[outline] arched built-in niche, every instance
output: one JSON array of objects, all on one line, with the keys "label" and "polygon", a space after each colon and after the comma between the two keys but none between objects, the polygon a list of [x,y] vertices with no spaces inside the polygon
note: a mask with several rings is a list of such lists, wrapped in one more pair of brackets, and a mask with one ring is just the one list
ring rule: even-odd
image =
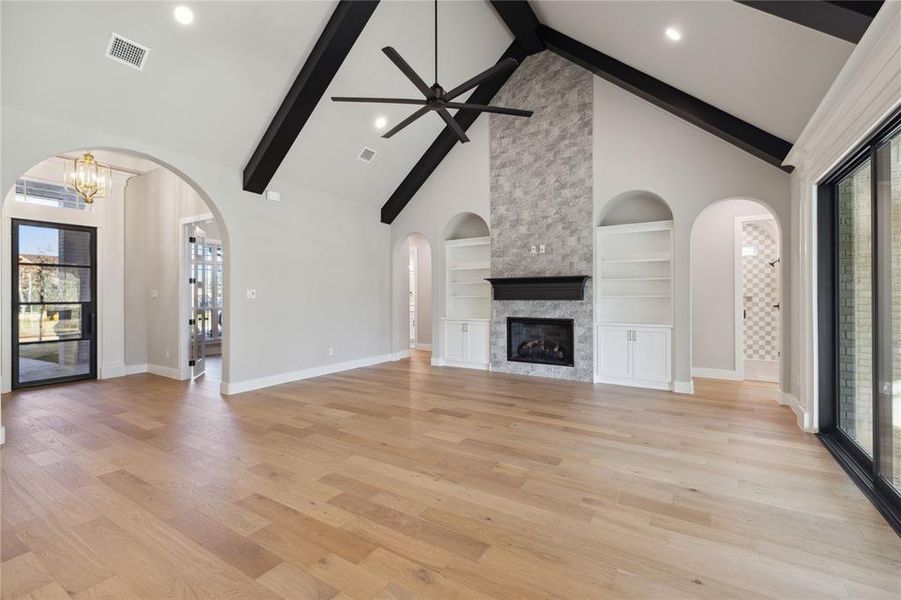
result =
[{"label": "arched built-in niche", "polygon": [[444,229],[443,240],[454,240],[472,238],[488,237],[490,235],[488,226],[484,219],[475,213],[466,212],[457,214],[449,220]]},{"label": "arched built-in niche", "polygon": [[[227,271],[229,260],[226,224],[210,198],[197,184],[177,170],[147,154],[114,147],[92,148],[98,161],[112,165],[113,193],[109,198],[97,199],[92,210],[76,210],[25,202],[7,202],[15,196],[15,183],[3,197],[3,235],[4,252],[9,252],[11,245],[10,235],[12,219],[29,219],[35,221],[87,227],[96,232],[97,258],[96,274],[98,278],[96,328],[96,377],[103,379],[138,372],[137,367],[181,380],[188,377],[188,305],[181,297],[188,298],[187,273],[177,274],[186,252],[176,235],[179,222],[160,224],[158,249],[164,248],[173,256],[172,267],[159,282],[142,282],[147,273],[162,272],[142,263],[141,268],[127,265],[127,241],[141,239],[143,234],[133,229],[145,222],[142,217],[126,220],[126,192],[136,180],[165,172],[165,185],[160,186],[162,174],[153,185],[154,197],[172,198],[174,202],[182,202],[205,219],[215,219],[223,250],[222,270]],[[12,298],[10,286],[11,276],[8,263],[4,263],[1,275],[2,301],[6,309],[2,310],[3,383],[5,388],[10,388],[12,371],[11,340],[12,324],[9,316]],[[22,171],[13,181],[18,181],[24,177],[35,177],[47,184],[63,186],[63,162],[84,154],[84,149],[53,155]],[[142,335],[135,330],[140,320],[133,314],[147,304],[148,290],[159,306],[172,295],[172,302],[163,309],[165,319],[155,319],[154,336],[166,336],[152,345],[147,334]],[[228,370],[228,318],[223,314],[224,335],[221,341],[223,382]],[[148,355],[133,363],[127,359],[142,347],[146,353],[151,345],[159,350],[159,361]],[[132,256],[157,257],[159,252],[132,248]],[[158,215],[172,216],[176,213],[160,205]],[[156,206],[142,201],[150,197],[134,201],[134,205]],[[227,286],[223,286],[223,295],[227,295]]]},{"label": "arched built-in niche", "polygon": [[651,192],[642,190],[630,190],[619,194],[607,201],[601,208],[598,221],[598,226],[604,226],[651,222],[673,220],[672,212],[666,202],[659,196]]}]

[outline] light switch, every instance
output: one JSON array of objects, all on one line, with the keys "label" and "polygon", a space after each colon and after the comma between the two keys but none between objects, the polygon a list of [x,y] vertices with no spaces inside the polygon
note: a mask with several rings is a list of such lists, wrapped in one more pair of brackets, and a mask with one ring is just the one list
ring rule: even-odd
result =
[{"label": "light switch", "polygon": [[545,250],[546,250],[545,244],[541,244],[539,247],[539,253],[541,254],[545,254]]},{"label": "light switch", "polygon": [[530,253],[534,255],[537,254],[537,246],[535,245],[531,245],[530,249]]},{"label": "light switch", "polygon": [[247,289],[246,292],[246,298],[250,300],[255,300],[256,298],[256,290],[254,289]]}]

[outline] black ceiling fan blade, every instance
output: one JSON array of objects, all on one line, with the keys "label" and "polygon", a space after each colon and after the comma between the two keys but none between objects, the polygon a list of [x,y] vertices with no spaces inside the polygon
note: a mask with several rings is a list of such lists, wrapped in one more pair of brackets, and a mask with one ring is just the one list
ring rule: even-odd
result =
[{"label": "black ceiling fan blade", "polygon": [[483,82],[503,73],[513,69],[518,65],[517,61],[512,58],[506,58],[493,66],[463,83],[444,94],[443,99],[450,100],[477,86]]},{"label": "black ceiling fan blade", "polygon": [[434,98],[434,93],[432,90],[412,68],[399,54],[393,47],[387,46],[381,49],[386,55],[419,90],[427,98]]},{"label": "black ceiling fan blade", "polygon": [[490,105],[483,105],[466,103],[448,102],[446,106],[453,109],[459,109],[476,110],[481,112],[485,112],[524,117],[531,117],[534,111],[528,110],[502,107]]},{"label": "black ceiling fan blade", "polygon": [[331,101],[342,102],[367,103],[383,103],[396,104],[419,105],[423,105],[427,104],[427,100],[419,99],[392,98],[360,97],[331,97]]},{"label": "black ceiling fan blade", "polygon": [[430,107],[423,107],[415,112],[399,123],[394,127],[381,136],[383,138],[388,139],[430,111]]},{"label": "black ceiling fan blade", "polygon": [[463,144],[469,141],[469,140],[461,126],[457,122],[449,113],[446,108],[441,108],[436,111],[445,122],[450,129],[451,129]]}]

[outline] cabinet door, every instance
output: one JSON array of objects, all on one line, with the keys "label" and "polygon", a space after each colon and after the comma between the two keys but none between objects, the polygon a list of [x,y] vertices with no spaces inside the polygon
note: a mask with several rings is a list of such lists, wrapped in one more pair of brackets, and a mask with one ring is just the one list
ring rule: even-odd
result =
[{"label": "cabinet door", "polygon": [[598,369],[600,377],[622,379],[631,377],[631,354],[630,329],[618,327],[603,327],[599,329],[597,344],[598,362]]},{"label": "cabinet door", "polygon": [[459,322],[445,322],[445,352],[444,359],[451,361],[455,361],[460,362],[465,360],[465,335],[463,331],[463,323]]},{"label": "cabinet door", "polygon": [[645,381],[666,383],[670,381],[670,363],[669,359],[670,349],[670,340],[669,331],[665,329],[647,328],[649,329],[635,329],[633,348],[633,378]]},{"label": "cabinet door", "polygon": [[468,322],[467,346],[468,354],[466,361],[478,364],[486,364],[489,362],[488,353],[488,324],[483,322]]}]

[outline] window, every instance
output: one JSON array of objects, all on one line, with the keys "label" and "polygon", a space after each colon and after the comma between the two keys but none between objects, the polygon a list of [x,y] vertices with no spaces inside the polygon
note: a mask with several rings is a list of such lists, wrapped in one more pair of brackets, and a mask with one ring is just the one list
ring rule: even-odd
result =
[{"label": "window", "polygon": [[85,203],[83,198],[76,192],[60,184],[32,177],[24,177],[16,181],[15,201],[44,206],[81,210],[93,210],[93,206]]},{"label": "window", "polygon": [[844,163],[818,186],[818,299],[820,418],[820,439],[896,530],[901,534],[901,112],[885,124]]}]

